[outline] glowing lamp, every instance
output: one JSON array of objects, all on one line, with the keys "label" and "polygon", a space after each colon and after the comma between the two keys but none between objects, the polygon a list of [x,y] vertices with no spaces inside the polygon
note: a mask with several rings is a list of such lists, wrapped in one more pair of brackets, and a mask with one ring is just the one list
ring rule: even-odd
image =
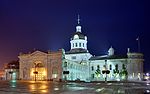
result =
[{"label": "glowing lamp", "polygon": [[146,76],[149,76],[149,73],[146,73]]}]

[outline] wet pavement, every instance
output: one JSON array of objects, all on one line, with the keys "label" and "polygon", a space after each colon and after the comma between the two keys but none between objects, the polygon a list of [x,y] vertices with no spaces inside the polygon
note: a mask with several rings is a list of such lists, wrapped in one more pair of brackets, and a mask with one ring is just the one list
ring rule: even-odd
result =
[{"label": "wet pavement", "polygon": [[150,82],[128,82],[124,83],[120,82],[112,83],[79,83],[71,82],[59,82],[41,81],[18,81],[12,80],[14,81],[0,81],[0,94],[150,94]]}]

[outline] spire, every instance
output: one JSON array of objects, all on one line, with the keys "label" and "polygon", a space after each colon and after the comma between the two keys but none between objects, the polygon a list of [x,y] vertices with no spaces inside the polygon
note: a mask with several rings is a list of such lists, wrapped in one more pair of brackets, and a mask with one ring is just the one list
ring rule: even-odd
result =
[{"label": "spire", "polygon": [[79,25],[80,23],[80,15],[78,13],[78,19],[77,20]]},{"label": "spire", "polygon": [[76,27],[76,32],[81,32],[81,26],[79,25],[80,23],[80,15],[78,13],[78,17],[77,21],[78,25]]}]

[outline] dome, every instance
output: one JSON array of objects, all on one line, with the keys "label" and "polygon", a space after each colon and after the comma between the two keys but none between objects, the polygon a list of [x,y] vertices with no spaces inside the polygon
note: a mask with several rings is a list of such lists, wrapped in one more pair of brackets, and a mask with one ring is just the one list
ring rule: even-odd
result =
[{"label": "dome", "polygon": [[81,32],[75,32],[72,37],[71,39],[73,40],[74,39],[81,39],[85,40],[86,39],[86,35],[85,37]]}]

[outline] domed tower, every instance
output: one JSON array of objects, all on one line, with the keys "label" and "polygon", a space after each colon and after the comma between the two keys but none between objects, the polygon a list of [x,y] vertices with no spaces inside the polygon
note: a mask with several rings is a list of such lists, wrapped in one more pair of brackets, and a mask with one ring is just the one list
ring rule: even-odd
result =
[{"label": "domed tower", "polygon": [[81,52],[81,50],[85,52],[87,52],[87,37],[86,36],[82,34],[81,28],[79,14],[78,16],[78,23],[76,27],[76,31],[73,35],[70,42],[71,44],[71,50],[80,50]]},{"label": "domed tower", "polygon": [[[65,72],[66,70],[69,71],[69,74],[66,76],[69,77],[65,79],[70,80],[74,80],[79,79],[85,81],[90,78],[89,73],[89,59],[90,59],[92,55],[88,52],[87,47],[87,38],[86,36],[82,34],[82,32],[81,28],[79,14],[78,17],[78,22],[76,26],[76,32],[74,32],[74,34],[72,36],[70,41],[71,47],[70,51],[66,51],[65,54],[65,63],[66,61],[69,67],[70,65],[74,67],[78,67],[77,68],[73,68],[73,69],[68,67],[64,68]],[[81,66],[76,66],[79,65]],[[75,75],[78,74],[80,75]],[[83,75],[86,74],[88,75]],[[84,68],[84,72],[83,70]]]},{"label": "domed tower", "polygon": [[111,46],[108,51],[108,55],[110,56],[114,55],[114,48],[111,47],[113,46]]}]

